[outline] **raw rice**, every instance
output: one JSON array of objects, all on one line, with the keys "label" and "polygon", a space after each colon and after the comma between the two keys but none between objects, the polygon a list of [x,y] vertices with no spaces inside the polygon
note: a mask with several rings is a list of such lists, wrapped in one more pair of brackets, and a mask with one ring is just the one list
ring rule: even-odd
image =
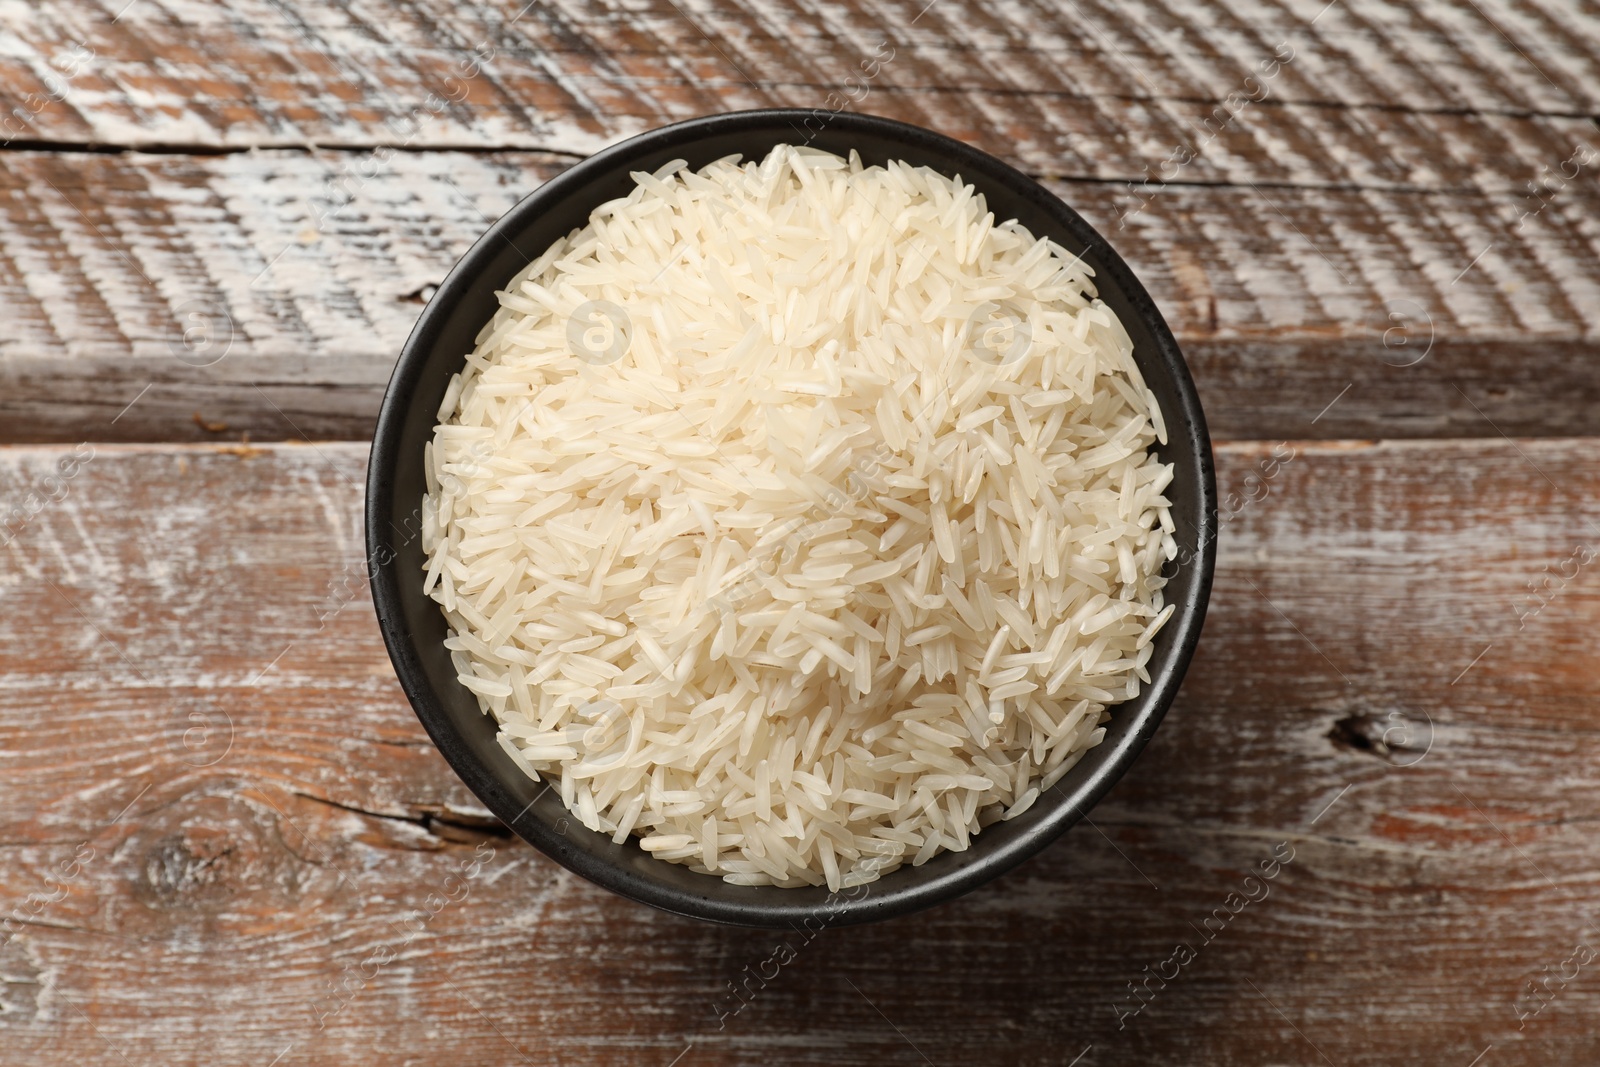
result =
[{"label": "raw rice", "polygon": [[1108,707],[1137,695],[1163,622],[1161,566],[1176,554],[1164,491],[1174,472],[1150,451],[1166,432],[1119,320],[1096,296],[1090,269],[1063,248],[993,216],[972,185],[900,163],[872,167],[812,149],[778,146],[760,164],[730,157],[693,172],[680,161],[644,175],[628,197],[605,204],[513,279],[440,407],[422,508],[427,590],[445,610],[459,678],[500,725],[500,747],[530,777],[549,780],[583,824],[690,868],[744,884],[853,886],[968,844],[985,826],[1025,811],[1103,737]]}]

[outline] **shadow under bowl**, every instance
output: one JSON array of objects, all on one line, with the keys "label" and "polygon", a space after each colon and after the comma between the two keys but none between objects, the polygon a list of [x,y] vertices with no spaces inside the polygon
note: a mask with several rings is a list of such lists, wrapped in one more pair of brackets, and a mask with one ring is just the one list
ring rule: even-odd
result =
[{"label": "shadow under bowl", "polygon": [[[1150,739],[1177,691],[1201,632],[1213,573],[1217,519],[1212,453],[1200,402],[1177,344],[1153,301],[1122,259],[1084,219],[1039,184],[995,157],[929,130],[873,116],[775,108],[703,117],[644,133],[597,154],[538,188],[489,228],[438,287],[405,345],[381,406],[367,475],[366,532],[373,598],[380,627],[402,687],[442,755],[486,807],[528,842],[572,871],[612,891],[670,912],[717,922],[760,927],[863,923],[911,913],[963,894],[1019,865],[1066,831],[1112,787]],[[1104,739],[1024,815],[986,827],[964,852],[944,852],[919,867],[904,866],[865,886],[842,890],[737,886],[648,855],[631,839],[622,845],[584,827],[564,808],[557,793],[528,778],[497,745],[495,723],[458,679],[445,645],[446,624],[442,609],[424,593],[419,507],[425,492],[424,455],[449,378],[461,369],[480,329],[499,308],[495,292],[557,239],[586,224],[592,208],[632,190],[630,172],[654,170],[679,157],[695,169],[736,152],[758,160],[779,143],[806,144],[845,156],[854,148],[868,165],[900,160],[964,179],[983,193],[998,222],[1013,218],[1083,258],[1092,267],[1100,296],[1120,318],[1133,340],[1135,359],[1161,407],[1170,439],[1159,455],[1176,466],[1169,496],[1181,563],[1169,564],[1165,598],[1177,608],[1159,636],[1148,669],[1152,679],[1137,698],[1113,707]]]}]

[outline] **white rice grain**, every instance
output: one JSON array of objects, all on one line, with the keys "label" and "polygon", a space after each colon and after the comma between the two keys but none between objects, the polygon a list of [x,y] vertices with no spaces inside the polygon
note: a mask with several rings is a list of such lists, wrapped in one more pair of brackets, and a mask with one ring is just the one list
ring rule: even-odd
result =
[{"label": "white rice grain", "polygon": [[583,824],[736,884],[853,886],[968,844],[987,824],[1024,813],[1103,736],[1110,706],[1139,694],[1154,639],[1170,616],[1159,571],[1175,550],[1166,489],[1173,472],[1151,452],[1168,428],[1084,262],[1012,221],[996,221],[973,186],[900,163],[872,167],[810,149],[779,146],[760,163],[724,159],[693,173],[680,161],[636,178],[632,194],[602,206],[507,285],[464,370],[449,383],[428,450],[422,537],[428,591],[444,608],[459,677],[500,725],[497,742],[529,777],[549,779]]}]

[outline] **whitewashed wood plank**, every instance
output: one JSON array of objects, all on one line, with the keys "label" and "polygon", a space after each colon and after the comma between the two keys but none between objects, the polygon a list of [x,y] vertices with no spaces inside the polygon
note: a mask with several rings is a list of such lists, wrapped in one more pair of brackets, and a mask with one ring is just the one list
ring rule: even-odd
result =
[{"label": "whitewashed wood plank", "polygon": [[[495,217],[566,164],[561,158],[532,154],[397,154],[357,184],[339,185],[364,155],[267,152],[212,157],[43,153],[0,154],[0,302],[9,316],[0,344],[0,436],[7,440],[208,439],[193,417],[259,440],[366,436],[391,367],[430,287]],[[1218,437],[1479,435],[1595,433],[1599,382],[1589,369],[1600,316],[1600,232],[1581,189],[1570,189],[1518,225],[1521,198],[1512,191],[1413,193],[1171,186],[1119,226],[1127,202],[1116,188],[1100,183],[1050,183],[1108,235],[1154,293],[1192,362]]]},{"label": "whitewashed wood plank", "polygon": [[[15,920],[0,931],[0,994],[8,1053],[28,1062],[355,1063],[660,1062],[745,1063],[922,1062],[896,1028],[936,1062],[1066,1063],[1178,1063],[1416,1061],[1466,1064],[1491,1043],[1504,1062],[1582,1062],[1596,996],[1581,978],[1555,984],[1544,1010],[1523,1020],[1525,983],[1593,941],[1596,714],[1600,685],[1588,637],[1600,616],[1592,562],[1545,591],[1537,614],[1518,596],[1600,535],[1588,441],[1229,444],[1218,454],[1222,489],[1257,496],[1224,525],[1212,615],[1184,692],[1145,756],[1085,825],[1002,882],[920,917],[816,936],[719,1027],[716,1005],[747,967],[763,971],[786,935],[711,927],[651,912],[581,883],[492,827],[429,745],[392,681],[363,590],[329,596],[359,559],[359,444],[273,446],[248,457],[203,447],[103,445],[0,553],[0,648],[28,650],[0,660],[0,897]],[[0,485],[40,484],[72,448],[0,448]],[[1259,902],[1205,925],[1280,843],[1294,851]],[[1181,943],[1197,957],[1131,1018],[1128,987]],[[476,855],[486,859],[465,895],[413,930],[404,920]],[[1280,461],[1262,491],[1247,478],[1275,451]]]}]

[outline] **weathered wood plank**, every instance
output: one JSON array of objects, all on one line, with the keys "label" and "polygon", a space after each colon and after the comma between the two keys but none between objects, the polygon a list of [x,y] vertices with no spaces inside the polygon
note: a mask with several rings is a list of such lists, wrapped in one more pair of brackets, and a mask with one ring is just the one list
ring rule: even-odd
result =
[{"label": "weathered wood plank", "polygon": [[[400,153],[382,161],[365,154],[268,152],[212,157],[29,152],[0,154],[0,303],[9,313],[0,345],[0,441],[199,440],[211,437],[192,416],[259,439],[362,438],[368,433],[392,363],[428,291],[491,220],[567,162],[539,154]],[[1414,192],[1169,186],[1133,215],[1125,192],[1104,183],[1052,182],[1052,187],[1108,234],[1152,289],[1190,358],[1219,438],[1438,436],[1491,434],[1570,435],[1600,432],[1600,383],[1591,367],[1600,324],[1600,239],[1590,187],[1563,188],[1534,216],[1515,190]]]},{"label": "weathered wood plank", "polygon": [[[1523,987],[1600,937],[1591,925],[1600,677],[1590,637],[1600,617],[1593,551],[1600,549],[1600,490],[1589,441],[1234,444],[1220,449],[1220,483],[1238,510],[1223,526],[1212,616],[1182,697],[1141,761],[1086,825],[1002,882],[928,914],[869,928],[786,937],[798,954],[719,1027],[716,1006],[747,968],[768,975],[781,935],[709,927],[646,911],[578,881],[492,826],[429,745],[393,683],[360,577],[360,444],[282,445],[243,455],[200,446],[0,449],[8,509],[31,487],[65,497],[27,517],[0,553],[0,903],[0,1023],[8,1055],[21,1061],[219,1063],[656,1063],[705,1064],[969,1063],[1175,1064],[1416,1062],[1464,1067],[1492,1043],[1494,1063],[1588,1062],[1599,998],[1584,978],[1552,982],[1546,1007],[1518,1023]],[[1135,1016],[1129,988],[1184,942],[1197,953]],[[1283,841],[1294,855],[1268,882],[1243,881]],[[1223,923],[1213,911],[1265,885],[1268,895]],[[425,920],[429,893],[455,896]]]},{"label": "weathered wood plank", "polygon": [[582,153],[642,128],[711,111],[775,105],[833,108],[847,101],[947,130],[1049,169],[1154,165],[1233,92],[1254,94],[1248,129],[1227,145],[1308,180],[1331,163],[1348,177],[1373,166],[1393,180],[1407,168],[1427,173],[1441,152],[1480,154],[1500,137],[1491,121],[1446,116],[1464,111],[1582,118],[1600,111],[1600,16],[1588,8],[1525,0],[1397,6],[1370,0],[1295,3],[1168,0],[981,5],[917,0],[709,0],[663,3],[571,1],[372,4],[358,2],[107,0],[85,3],[11,4],[0,77],[9,137],[59,143],[265,147],[409,142],[417,147],[527,148]]}]

